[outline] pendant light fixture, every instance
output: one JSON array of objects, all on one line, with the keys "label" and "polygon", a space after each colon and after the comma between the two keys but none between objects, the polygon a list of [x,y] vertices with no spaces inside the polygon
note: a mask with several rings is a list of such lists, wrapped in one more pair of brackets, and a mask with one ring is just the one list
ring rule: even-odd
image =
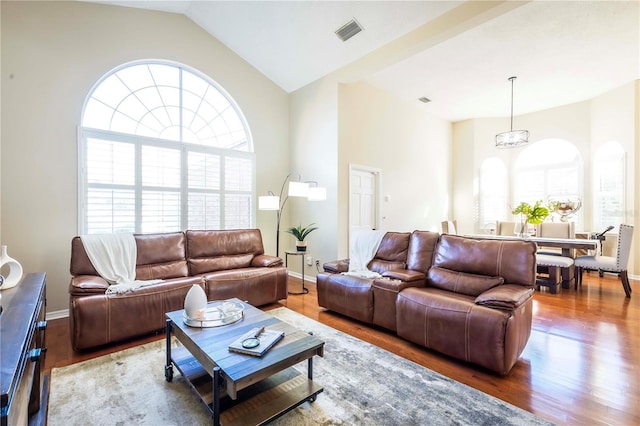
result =
[{"label": "pendant light fixture", "polygon": [[517,77],[514,76],[509,78],[511,82],[511,122],[510,131],[497,134],[495,137],[495,143],[497,148],[511,148],[520,146],[528,143],[529,134],[529,130],[513,130],[513,85],[514,81]]}]

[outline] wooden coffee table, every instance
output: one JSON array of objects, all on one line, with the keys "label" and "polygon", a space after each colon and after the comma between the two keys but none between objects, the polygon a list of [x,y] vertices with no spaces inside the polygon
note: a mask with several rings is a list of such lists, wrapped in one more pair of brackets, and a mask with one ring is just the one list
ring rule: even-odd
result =
[{"label": "wooden coffee table", "polygon": [[[296,328],[244,302],[245,308],[243,318],[237,322],[226,326],[203,328],[187,326],[184,322],[182,310],[167,313],[165,378],[170,383],[173,378],[173,365],[179,370],[209,410],[213,418],[213,425],[234,425],[263,424],[275,419],[307,401],[313,402],[323,388],[313,381],[312,359],[314,355],[323,356],[324,342],[311,334]],[[285,332],[285,337],[260,358],[228,351],[229,344],[253,328],[262,326]],[[291,367],[307,359],[307,375]],[[183,346],[172,349],[171,338],[172,333]],[[240,302],[237,298],[231,301]]]}]

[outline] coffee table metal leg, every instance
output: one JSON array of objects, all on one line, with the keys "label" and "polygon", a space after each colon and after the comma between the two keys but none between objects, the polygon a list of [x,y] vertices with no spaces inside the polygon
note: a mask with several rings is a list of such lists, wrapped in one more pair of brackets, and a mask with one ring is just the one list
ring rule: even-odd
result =
[{"label": "coffee table metal leg", "polygon": [[[308,379],[311,380],[313,379],[313,357],[310,357],[308,360]],[[318,394],[315,394],[308,398],[308,401],[311,403],[315,402],[317,395]]]},{"label": "coffee table metal leg", "polygon": [[165,374],[165,378],[167,382],[171,382],[173,378],[173,368],[171,358],[171,340],[172,324],[171,320],[166,320],[166,355]]},{"label": "coffee table metal leg", "polygon": [[213,426],[220,426],[220,367],[215,366],[213,370]]}]

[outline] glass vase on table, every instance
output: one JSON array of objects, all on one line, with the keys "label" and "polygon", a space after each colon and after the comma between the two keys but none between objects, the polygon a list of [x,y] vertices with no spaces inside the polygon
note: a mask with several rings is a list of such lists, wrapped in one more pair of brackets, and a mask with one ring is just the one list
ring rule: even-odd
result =
[{"label": "glass vase on table", "polygon": [[525,221],[515,221],[514,234],[519,238],[527,238],[535,235],[535,227],[531,224]]}]

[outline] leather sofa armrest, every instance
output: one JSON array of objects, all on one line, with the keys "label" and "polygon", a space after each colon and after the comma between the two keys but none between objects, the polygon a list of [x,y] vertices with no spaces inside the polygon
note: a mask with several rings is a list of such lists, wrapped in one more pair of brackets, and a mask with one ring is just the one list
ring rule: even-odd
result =
[{"label": "leather sofa armrest", "polygon": [[405,269],[395,269],[387,271],[382,274],[383,277],[398,280],[405,282],[409,282],[413,281],[424,280],[426,279],[426,275],[422,272],[413,270]]},{"label": "leather sofa armrest", "polygon": [[534,292],[534,288],[513,284],[505,284],[490,289],[477,296],[475,303],[482,306],[505,310],[511,310],[515,309],[523,304],[531,298]]},{"label": "leather sofa armrest", "polygon": [[349,269],[349,259],[341,259],[343,260],[338,260],[330,262],[323,263],[323,271],[330,273],[338,273],[347,272]]},{"label": "leather sofa armrest", "polygon": [[256,267],[274,267],[283,265],[283,260],[279,257],[268,255],[257,255],[252,259],[251,266]]},{"label": "leather sofa armrest", "polygon": [[75,296],[93,294],[104,294],[109,286],[108,282],[99,276],[89,275],[79,275],[71,279],[69,290],[70,295]]},{"label": "leather sofa armrest", "polygon": [[[384,278],[375,279],[373,283],[373,287],[379,289],[390,290],[394,292],[398,293],[407,288],[416,287],[425,287],[426,281],[417,279],[410,281],[403,281],[398,279],[394,279],[389,277],[382,277]],[[423,276],[424,279],[424,273]]]}]

